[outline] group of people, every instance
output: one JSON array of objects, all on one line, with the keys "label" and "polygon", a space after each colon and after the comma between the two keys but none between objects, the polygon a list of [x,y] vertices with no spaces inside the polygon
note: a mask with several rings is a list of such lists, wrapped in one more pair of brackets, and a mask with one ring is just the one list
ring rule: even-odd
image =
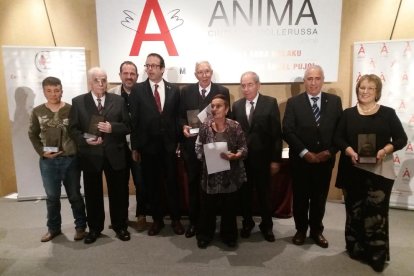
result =
[{"label": "group of people", "polygon": [[[367,262],[377,271],[382,271],[389,255],[388,218],[389,200],[394,178],[389,169],[392,164],[392,153],[404,147],[407,142],[407,136],[394,110],[377,103],[381,96],[381,80],[375,75],[364,75],[359,79],[356,89],[358,105],[343,111],[340,97],[322,91],[324,80],[324,70],[317,65],[307,68],[304,75],[305,92],[288,99],[282,122],[276,98],[260,94],[260,78],[254,71],[241,74],[240,87],[243,97],[230,105],[229,89],[212,82],[213,71],[209,61],[196,62],[194,74],[198,82],[181,88],[163,79],[165,64],[163,57],[155,52],[147,56],[145,64],[147,80],[137,84],[138,70],[134,63],[127,61],[121,64],[119,73],[122,84],[107,92],[107,75],[103,69],[95,67],[88,71],[89,92],[74,98],[71,105],[61,101],[62,85],[59,79],[50,76],[41,83],[47,102],[35,108],[32,113],[29,136],[40,157],[40,168],[47,199],[47,233],[41,238],[43,242],[49,241],[61,233],[60,202],[61,182],[65,186],[75,220],[76,229],[75,240],[83,240],[87,244],[95,242],[104,228],[103,172],[106,179],[112,228],[120,240],[125,241],[131,239],[128,231],[129,177],[131,172],[136,189],[137,210],[137,230],[147,230],[150,236],[158,235],[164,226],[165,206],[171,218],[171,226],[175,234],[189,238],[196,236],[198,248],[206,248],[214,237],[216,226],[216,215],[221,215],[220,238],[229,247],[237,246],[238,235],[248,239],[255,225],[253,218],[253,195],[255,190],[261,221],[258,228],[266,241],[274,242],[270,189],[271,176],[280,172],[282,140],[288,142],[291,173],[293,184],[293,215],[297,232],[291,240],[296,245],[304,245],[309,229],[309,237],[322,248],[330,246],[323,234],[323,220],[329,187],[337,152],[341,152],[336,186],[344,190],[346,213],[345,241],[349,257]],[[182,153],[188,179],[189,205],[189,224],[185,230],[181,222],[179,191],[176,166],[177,151]],[[220,153],[220,158],[230,161],[230,169],[213,173],[208,172],[205,151],[206,145],[225,141],[228,150]],[[361,162],[358,139],[359,134],[375,134],[375,162],[368,164]],[[50,129],[60,129],[61,141],[57,150],[51,150],[47,142]],[[194,121],[194,115],[204,111],[209,106],[212,113],[203,121]],[[80,192],[80,169],[83,173],[86,208]],[[242,216],[242,228],[238,231],[236,218],[240,212]],[[151,215],[153,223],[148,225],[146,215]],[[89,135],[94,126],[96,135]]]}]

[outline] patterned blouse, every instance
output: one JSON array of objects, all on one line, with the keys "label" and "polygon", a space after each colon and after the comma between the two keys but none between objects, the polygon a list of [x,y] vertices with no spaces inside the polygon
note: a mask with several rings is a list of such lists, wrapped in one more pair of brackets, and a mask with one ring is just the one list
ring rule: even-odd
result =
[{"label": "patterned blouse", "polygon": [[[203,169],[201,182],[201,186],[204,192],[208,194],[231,193],[237,191],[247,179],[243,161],[241,161],[247,157],[247,146],[244,133],[239,123],[230,119],[226,119],[224,132],[218,133],[212,129],[212,124],[215,120],[210,120],[202,124],[199,133],[195,148],[198,159],[203,160]],[[204,155],[203,145],[215,142],[227,142],[228,150],[234,153],[241,152],[242,156],[241,159],[230,161],[230,171],[224,171],[215,173],[208,175],[207,171],[206,162]]]}]

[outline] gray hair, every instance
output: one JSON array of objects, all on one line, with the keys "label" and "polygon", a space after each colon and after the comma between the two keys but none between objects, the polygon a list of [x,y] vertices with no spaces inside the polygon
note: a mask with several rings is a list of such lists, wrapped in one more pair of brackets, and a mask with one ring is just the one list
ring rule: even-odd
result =
[{"label": "gray hair", "polygon": [[248,71],[246,72],[241,75],[240,81],[241,83],[242,78],[246,76],[247,75],[252,75],[255,82],[256,83],[260,83],[260,79],[257,73],[252,71]]},{"label": "gray hair", "polygon": [[324,72],[321,66],[319,65],[312,65],[310,66],[305,70],[304,77],[302,78],[306,79],[306,77],[310,70],[319,70],[321,73],[323,80],[324,78]]},{"label": "gray hair", "polygon": [[99,67],[93,67],[89,69],[87,73],[88,82],[92,81],[93,76],[98,73],[105,73],[103,74],[107,75],[106,71],[103,69]]},{"label": "gray hair", "polygon": [[207,64],[210,70],[212,71],[212,69],[211,64],[207,61],[198,61],[197,63],[196,61],[195,68],[195,72],[197,72],[197,68],[201,65],[203,64]]}]

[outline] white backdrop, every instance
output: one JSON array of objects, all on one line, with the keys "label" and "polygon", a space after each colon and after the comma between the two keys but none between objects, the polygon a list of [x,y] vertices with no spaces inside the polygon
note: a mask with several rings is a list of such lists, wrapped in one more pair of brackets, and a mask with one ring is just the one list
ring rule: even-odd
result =
[{"label": "white backdrop", "polygon": [[[382,96],[379,103],[395,109],[400,119],[408,137],[408,145],[403,149],[394,153],[394,166],[397,176],[391,198],[390,206],[412,209],[414,209],[414,197],[413,193],[414,189],[414,121],[414,40],[388,41],[364,42],[354,42],[354,48],[353,89],[359,77],[364,74],[375,74],[381,77],[383,83]],[[356,96],[354,91],[352,91],[352,100],[354,106],[356,102]]]},{"label": "white backdrop", "polygon": [[309,64],[321,64],[325,72],[325,81],[332,82],[337,80],[338,67],[342,0],[225,0],[221,1],[157,0],[96,0],[96,5],[100,64],[108,73],[109,82],[119,82],[119,65],[125,60],[130,60],[136,63],[140,70],[140,80],[146,79],[143,68],[147,54],[154,52],[161,54],[166,62],[166,73],[164,77],[171,82],[182,83],[195,82],[194,67],[196,61],[209,60],[215,72],[215,81],[223,83],[238,83],[243,72],[248,71],[256,71],[264,82],[290,82],[301,81],[304,71]]},{"label": "white backdrop", "polygon": [[[12,135],[14,162],[19,200],[44,198],[45,194],[42,183],[39,166],[39,157],[33,148],[28,136],[29,119],[32,109],[36,106],[45,102],[41,84],[42,80],[48,76],[55,76],[62,80],[63,94],[62,100],[70,104],[74,96],[87,92],[85,53],[84,48],[38,47],[6,46],[2,46],[5,72],[5,77],[7,92],[7,97],[10,121],[12,126]],[[65,194],[63,188],[61,193]]]}]

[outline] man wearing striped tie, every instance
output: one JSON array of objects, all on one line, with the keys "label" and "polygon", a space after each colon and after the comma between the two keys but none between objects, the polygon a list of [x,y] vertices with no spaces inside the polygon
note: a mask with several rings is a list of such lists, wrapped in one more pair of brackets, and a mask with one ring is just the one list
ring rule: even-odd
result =
[{"label": "man wearing striped tie", "polygon": [[288,99],[282,125],[284,138],[289,145],[289,157],[292,169],[293,191],[293,214],[297,231],[292,240],[293,244],[300,245],[305,243],[308,228],[310,228],[310,236],[316,244],[323,248],[327,248],[329,244],[326,238],[322,235],[324,228],[322,221],[323,219],[332,171],[335,163],[335,155],[338,150],[333,144],[333,135],[338,121],[342,113],[342,105],[341,100],[338,96],[321,91],[324,81],[324,72],[320,66],[315,65],[307,68],[304,75],[305,92]]}]

